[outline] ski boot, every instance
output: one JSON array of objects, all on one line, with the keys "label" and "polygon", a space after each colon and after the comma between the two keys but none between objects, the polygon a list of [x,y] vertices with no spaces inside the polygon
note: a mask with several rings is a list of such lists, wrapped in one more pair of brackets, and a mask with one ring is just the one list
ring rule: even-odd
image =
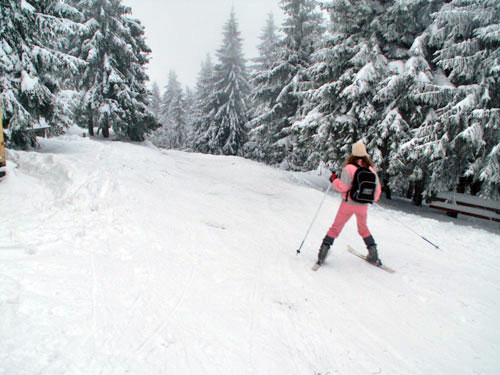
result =
[{"label": "ski boot", "polygon": [[378,266],[383,265],[378,256],[377,246],[375,242],[373,237],[371,235],[368,237],[363,239],[367,247],[368,251],[368,256],[367,254],[366,260]]},{"label": "ski boot", "polygon": [[318,255],[318,259],[316,263],[319,266],[323,264],[329,252],[329,250],[335,239],[328,236],[325,236],[321,245]]}]

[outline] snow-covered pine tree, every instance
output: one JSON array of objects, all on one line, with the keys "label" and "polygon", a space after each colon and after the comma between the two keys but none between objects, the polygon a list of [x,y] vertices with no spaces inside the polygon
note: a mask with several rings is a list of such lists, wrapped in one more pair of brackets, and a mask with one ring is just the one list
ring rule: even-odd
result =
[{"label": "snow-covered pine tree", "polygon": [[154,116],[158,123],[159,121],[160,123],[161,113],[161,97],[160,90],[158,85],[155,81],[152,86],[152,94],[151,98],[150,109]]},{"label": "snow-covered pine tree", "polygon": [[215,111],[206,136],[208,152],[213,154],[238,155],[243,155],[243,146],[247,139],[247,131],[245,126],[248,119],[247,99],[250,89],[242,48],[242,41],[234,10],[232,10],[229,19],[224,26],[222,46],[216,51],[219,62],[215,65],[213,74],[214,84],[214,90],[211,99],[214,104]]},{"label": "snow-covered pine tree", "polygon": [[180,149],[185,146],[187,135],[186,109],[184,92],[181,89],[178,95],[172,100],[169,110],[167,124],[166,126],[171,129],[170,146],[172,148]]},{"label": "snow-covered pine tree", "polygon": [[180,148],[184,146],[186,137],[186,115],[184,94],[175,72],[171,70],[169,77],[161,103],[161,117],[162,127],[156,131],[153,136],[154,143],[160,147],[169,148]]},{"label": "snow-covered pine tree", "polygon": [[196,99],[195,96],[195,92],[188,86],[186,86],[185,89],[184,101],[186,129],[186,134],[183,147],[186,149],[191,149],[191,142],[193,130],[193,126],[194,118],[193,116],[194,112],[194,107]]},{"label": "snow-covered pine tree", "polygon": [[285,161],[285,167],[293,168],[292,152],[294,142],[291,138],[291,127],[297,116],[300,103],[297,93],[307,79],[304,74],[311,63],[311,56],[323,32],[322,17],[317,8],[318,3],[314,0],[280,0],[281,7],[286,17],[281,28],[284,36],[279,44],[278,55],[272,66],[257,73],[252,81],[259,88],[255,96],[258,101],[269,110],[257,117],[252,122],[253,131],[260,133],[263,140],[260,146],[262,160],[271,164],[278,164]]},{"label": "snow-covered pine tree", "polygon": [[198,152],[208,153],[208,136],[207,132],[210,127],[215,111],[215,104],[213,101],[213,94],[215,89],[213,75],[213,65],[211,59],[210,54],[207,54],[205,61],[202,62],[200,71],[198,75],[196,85],[194,97],[194,101],[191,112],[192,124],[192,129],[187,142],[191,149]]},{"label": "snow-covered pine tree", "polygon": [[89,63],[81,75],[80,87],[83,92],[80,117],[80,121],[88,127],[89,133],[93,134],[95,126],[107,138],[110,127],[118,134],[134,141],[142,141],[145,135],[157,126],[153,114],[149,108],[150,93],[146,86],[148,79],[145,69],[151,51],[145,43],[144,29],[139,20],[129,18],[130,8],[121,4],[121,0],[98,0],[82,1],[74,0],[82,11],[85,21],[85,27],[79,39],[74,41],[73,50],[75,54]]},{"label": "snow-covered pine tree", "polygon": [[[422,92],[427,84],[431,83],[435,80],[430,61],[430,53],[427,47],[428,33],[425,31],[432,21],[430,15],[441,6],[442,1],[416,0],[418,1],[396,1],[383,13],[374,25],[380,40],[384,54],[389,60],[387,77],[378,83],[374,100],[382,115],[380,121],[369,128],[367,136],[374,161],[379,166],[379,175],[382,179],[386,196],[390,199],[391,189],[401,194],[406,194],[410,186],[414,189],[415,184],[421,184],[417,177],[423,175],[419,172],[426,165],[419,165],[419,160],[405,153],[409,150],[402,146],[412,138],[411,130],[417,128],[433,110],[431,106],[415,102],[415,96]],[[411,191],[416,202],[420,199],[419,192]]]},{"label": "snow-covered pine tree", "polygon": [[302,100],[300,111],[302,115],[294,125],[294,130],[302,153],[300,157],[307,168],[314,168],[322,161],[327,163],[328,167],[334,170],[340,170],[353,142],[366,137],[368,128],[379,120],[380,114],[373,101],[377,84],[386,76],[388,60],[384,55],[382,49],[383,44],[375,33],[374,26],[386,8],[382,1],[362,0],[354,2],[348,2],[341,0],[333,0],[323,4],[330,17],[329,32],[312,56],[312,63],[306,73],[310,82],[297,94]]},{"label": "snow-covered pine tree", "polygon": [[269,13],[267,17],[266,22],[259,37],[260,41],[257,47],[259,55],[253,59],[254,64],[251,67],[253,71],[264,71],[269,69],[277,63],[279,49],[278,49],[280,40],[279,37],[273,14]]},{"label": "snow-covered pine tree", "polygon": [[382,1],[360,1],[349,4],[340,0],[333,0],[323,6],[329,12],[331,21],[329,36],[313,56],[314,64],[309,68],[307,73],[313,83],[313,88],[299,93],[303,100],[302,111],[306,116],[293,126],[301,131],[297,137],[304,146],[306,168],[315,168],[321,160],[334,170],[340,170],[343,162],[350,151],[350,145],[358,139],[365,139],[389,194],[388,186],[400,190],[407,187],[410,170],[405,160],[397,153],[399,146],[411,137],[410,129],[419,125],[431,109],[416,104],[412,95],[422,89],[422,82],[429,82],[433,77],[424,43],[426,34],[416,41],[416,37],[420,35],[430,23],[430,13],[439,7],[439,1],[430,2],[426,0],[386,2]]},{"label": "snow-covered pine tree", "polygon": [[[120,70],[126,74],[126,85],[118,95],[120,105],[125,109],[125,121],[114,125],[113,129],[132,141],[144,141],[146,133],[148,134],[160,125],[156,120],[153,113],[149,109],[151,97],[151,92],[147,86],[149,78],[146,72],[146,66],[149,61],[149,56],[152,51],[146,43],[145,29],[140,20],[132,18],[128,16],[123,16],[124,24],[130,32],[125,34],[125,38],[126,46],[122,46],[127,52],[125,59],[121,61],[121,65]],[[130,13],[130,7],[125,10]]]},{"label": "snow-covered pine tree", "polygon": [[265,94],[268,89],[267,84],[262,78],[261,74],[268,71],[277,64],[280,41],[272,13],[270,13],[263,28],[260,38],[260,42],[257,47],[259,56],[253,59],[254,64],[251,66],[250,83],[253,89],[251,94],[253,110],[251,115],[258,120],[254,121],[250,120],[247,126],[249,130],[249,139],[245,147],[245,156],[261,161],[267,161],[265,156],[271,153],[269,138],[272,136],[267,132],[271,129],[265,124],[261,124],[258,119],[270,111],[270,102],[266,99],[273,100]]},{"label": "snow-covered pine tree", "polygon": [[75,73],[84,62],[65,53],[65,46],[63,42],[68,35],[74,33],[78,28],[78,11],[74,8],[62,1],[45,2],[26,0],[21,1],[3,0],[0,5],[0,86],[3,105],[3,125],[5,129],[7,145],[21,147],[36,146],[36,136],[31,130],[51,125],[53,134],[59,133],[62,127],[69,123],[64,106],[58,105],[65,96],[60,94],[65,79],[60,72]]},{"label": "snow-covered pine tree", "polygon": [[161,115],[162,123],[165,123],[167,121],[167,117],[169,113],[169,109],[172,103],[175,99],[182,91],[181,86],[178,80],[177,75],[175,71],[170,71],[168,77],[167,85],[165,86],[165,90],[161,99]]},{"label": "snow-covered pine tree", "polygon": [[500,194],[500,149],[499,145],[500,133],[500,80],[499,75],[500,47],[500,0],[475,1],[471,0],[453,0],[448,2],[437,12],[432,15],[434,21],[430,28],[431,35],[429,44],[436,49],[434,63],[445,71],[452,86],[444,89],[431,84],[420,97],[422,101],[434,103],[437,107],[435,116],[428,119],[418,131],[416,144],[419,148],[419,157],[425,161],[432,171],[424,193],[429,196],[433,192],[455,188],[459,185],[466,185],[465,189],[473,193],[479,192],[486,197],[498,198]]}]

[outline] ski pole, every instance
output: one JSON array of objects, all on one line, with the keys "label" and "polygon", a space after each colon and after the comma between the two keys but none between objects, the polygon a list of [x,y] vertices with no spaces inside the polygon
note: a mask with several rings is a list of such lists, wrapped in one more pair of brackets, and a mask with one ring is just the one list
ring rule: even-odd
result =
[{"label": "ski pole", "polygon": [[[418,233],[408,226],[403,223],[397,219],[393,215],[389,214],[390,216],[402,225],[412,232],[420,237],[427,242],[433,246],[437,249],[441,249],[436,245],[432,242],[423,236]],[[383,209],[384,208],[379,205],[380,204],[374,203],[376,206]]]},{"label": "ski pole", "polygon": [[322,200],[311,223],[302,242],[297,250],[297,255],[300,254],[301,250],[302,247],[314,223],[325,200],[330,189],[332,185],[331,182],[326,190]]}]

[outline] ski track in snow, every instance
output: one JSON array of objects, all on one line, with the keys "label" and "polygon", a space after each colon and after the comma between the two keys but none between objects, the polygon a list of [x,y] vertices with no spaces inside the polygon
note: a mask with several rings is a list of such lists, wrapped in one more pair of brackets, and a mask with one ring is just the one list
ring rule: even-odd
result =
[{"label": "ski track in snow", "polygon": [[[352,219],[334,244],[325,264],[316,272],[311,271],[321,240],[332,221],[341,198],[333,192],[329,195],[299,256],[294,255],[322,198],[327,178],[308,174],[288,173],[236,157],[221,157],[159,150],[147,144],[131,144],[78,137],[75,133],[41,142],[42,148],[36,152],[8,151],[8,178],[0,184],[0,239],[0,374],[303,374],[499,374],[500,329],[497,322],[500,311],[500,235],[497,227],[480,228],[477,221],[448,222],[442,215],[423,217],[386,208],[370,207],[369,225],[379,244],[382,259],[397,272],[391,276],[346,252],[347,243],[360,251],[364,250]],[[442,246],[439,252],[395,222],[395,218]]]}]

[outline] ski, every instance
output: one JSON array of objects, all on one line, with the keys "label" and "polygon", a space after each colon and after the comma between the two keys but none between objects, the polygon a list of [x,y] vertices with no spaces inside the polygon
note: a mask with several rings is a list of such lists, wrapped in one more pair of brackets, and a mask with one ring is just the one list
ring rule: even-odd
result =
[{"label": "ski", "polygon": [[395,273],[395,270],[383,264],[382,265],[378,265],[374,263],[370,262],[366,259],[366,256],[362,254],[357,251],[352,247],[349,244],[348,246],[348,251],[353,254],[363,259],[370,264],[378,268],[382,269],[387,272],[391,273]]}]

